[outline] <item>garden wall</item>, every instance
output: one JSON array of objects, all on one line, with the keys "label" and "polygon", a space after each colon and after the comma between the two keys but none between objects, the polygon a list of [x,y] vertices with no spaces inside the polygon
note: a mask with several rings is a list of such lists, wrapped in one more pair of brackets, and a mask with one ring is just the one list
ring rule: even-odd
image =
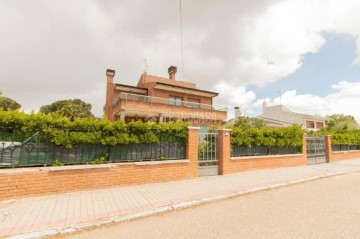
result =
[{"label": "garden wall", "polygon": [[188,140],[186,150],[186,160],[171,160],[140,162],[92,165],[60,166],[62,167],[44,167],[26,168],[4,169],[0,170],[0,200],[4,200],[14,198],[73,191],[128,185],[167,181],[193,178],[198,176],[198,128],[193,128],[189,127],[188,134]]},{"label": "garden wall", "polygon": [[302,154],[298,155],[275,155],[247,157],[231,157],[230,162],[230,166],[227,173],[231,173],[244,171],[264,169],[278,168],[283,167],[303,166],[307,164],[307,160],[306,155]]},{"label": "garden wall", "polygon": [[360,150],[353,150],[349,151],[333,151],[330,153],[329,162],[333,162],[350,159],[360,158]]},{"label": "garden wall", "polygon": [[[13,198],[24,197],[81,190],[86,190],[110,187],[159,182],[186,179],[198,177],[198,154],[199,136],[197,127],[188,127],[188,134],[186,148],[186,159],[135,162],[92,165],[80,165],[53,167],[38,167],[26,168],[0,169],[0,200],[4,200]],[[231,157],[230,134],[231,130],[227,129],[218,130],[220,141],[219,160],[220,174],[226,174],[254,170],[298,166],[303,166],[307,164],[306,145],[306,136],[304,135],[302,141],[302,154],[273,155],[259,156]],[[360,158],[360,150],[332,152],[331,147],[331,138],[330,136],[326,138],[327,149],[327,156],[330,162],[347,159]]]},{"label": "garden wall", "polygon": [[221,174],[227,174],[231,173],[242,172],[252,170],[267,169],[285,167],[299,166],[303,166],[307,164],[306,147],[306,136],[304,133],[303,139],[302,154],[280,155],[253,156],[239,157],[230,157],[230,130],[224,130],[220,132],[220,139],[222,143],[222,151],[225,152],[222,156],[220,163],[220,170]]},{"label": "garden wall", "polygon": [[12,198],[37,195],[99,188],[157,182],[183,179],[188,178],[192,178],[197,176],[197,165],[189,160],[170,160],[166,161],[141,162],[133,163],[106,164],[100,165],[84,165],[55,167],[16,169],[6,169],[0,171],[0,200],[8,199]]}]

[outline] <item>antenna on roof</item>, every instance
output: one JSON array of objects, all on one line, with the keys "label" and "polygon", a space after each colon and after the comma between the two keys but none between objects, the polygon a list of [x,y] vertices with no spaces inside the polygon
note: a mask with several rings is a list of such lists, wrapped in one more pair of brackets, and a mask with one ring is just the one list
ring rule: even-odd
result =
[{"label": "antenna on roof", "polygon": [[143,58],[144,62],[144,74],[146,75],[147,74],[147,70],[149,66],[147,63],[148,59],[147,58]]},{"label": "antenna on roof", "polygon": [[180,30],[181,44],[181,48],[182,64],[182,68],[183,82],[185,78],[184,69],[184,62],[183,45],[183,38],[182,21],[182,0],[179,1],[180,18]]},{"label": "antenna on roof", "polygon": [[147,70],[147,58],[144,58],[144,74],[146,74]]}]

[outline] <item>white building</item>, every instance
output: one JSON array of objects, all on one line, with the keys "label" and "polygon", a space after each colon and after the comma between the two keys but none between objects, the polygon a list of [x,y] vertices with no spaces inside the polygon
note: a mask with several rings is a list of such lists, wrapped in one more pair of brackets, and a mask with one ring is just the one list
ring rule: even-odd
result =
[{"label": "white building", "polygon": [[284,127],[289,126],[293,124],[298,124],[304,129],[313,130],[315,131],[325,127],[325,123],[326,119],[325,117],[304,114],[293,112],[284,106],[282,105],[271,106],[267,106],[267,102],[264,102],[263,107],[263,114],[255,117],[256,118],[264,120],[268,126],[273,127]]}]

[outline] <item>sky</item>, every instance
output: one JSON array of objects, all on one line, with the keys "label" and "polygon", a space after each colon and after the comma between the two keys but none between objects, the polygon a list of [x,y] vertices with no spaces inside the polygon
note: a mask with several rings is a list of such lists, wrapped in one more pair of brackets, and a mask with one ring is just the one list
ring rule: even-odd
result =
[{"label": "sky", "polygon": [[220,93],[213,103],[232,107],[239,106],[245,115],[254,116],[262,113],[262,104],[265,99],[272,106],[280,103],[294,111],[325,116],[336,113],[352,115],[360,122],[360,26],[360,0],[201,0],[182,0],[182,42],[181,37],[179,0],[59,0],[0,0],[0,88],[4,95],[19,101],[24,111],[38,110],[42,106],[61,99],[79,98],[92,104],[94,115],[101,117],[105,99],[105,73],[107,68],[116,70],[115,83],[135,85],[144,71],[144,58],[148,59],[147,74],[168,77],[167,68],[172,65],[178,66],[177,79],[195,83],[201,89],[215,91]]}]

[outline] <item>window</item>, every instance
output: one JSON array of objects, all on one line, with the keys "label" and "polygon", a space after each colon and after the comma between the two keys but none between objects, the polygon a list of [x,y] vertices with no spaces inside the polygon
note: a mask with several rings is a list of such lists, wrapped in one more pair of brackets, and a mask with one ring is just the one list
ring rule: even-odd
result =
[{"label": "window", "polygon": [[188,100],[186,100],[190,103],[187,103],[187,106],[190,108],[199,108],[200,104],[200,100],[198,99],[188,98]]},{"label": "window", "polygon": [[306,128],[315,128],[315,124],[314,121],[306,121]]},{"label": "window", "polygon": [[182,104],[182,97],[173,96],[169,96],[168,101],[169,99],[169,104],[172,105],[181,106]]},{"label": "window", "polygon": [[323,128],[324,127],[324,123],[322,122],[316,122],[316,128],[319,129]]}]

